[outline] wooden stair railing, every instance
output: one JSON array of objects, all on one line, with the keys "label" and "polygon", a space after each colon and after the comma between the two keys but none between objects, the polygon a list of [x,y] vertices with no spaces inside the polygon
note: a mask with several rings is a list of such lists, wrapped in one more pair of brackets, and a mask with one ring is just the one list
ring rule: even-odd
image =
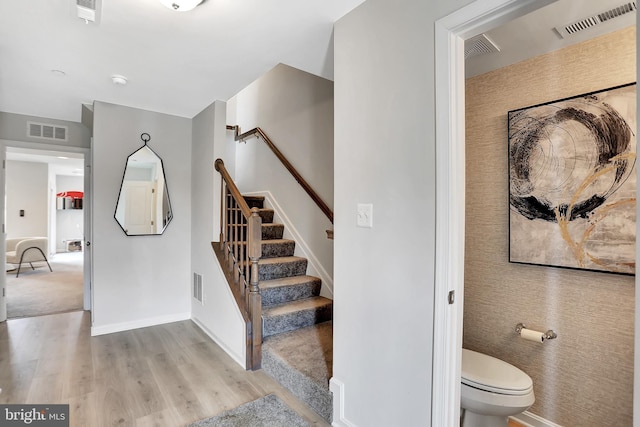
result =
[{"label": "wooden stair railing", "polygon": [[221,159],[216,159],[215,168],[222,176],[221,193],[221,215],[220,248],[223,251],[228,270],[232,272],[230,286],[246,324],[246,370],[260,370],[262,354],[262,307],[261,296],[259,287],[258,262],[261,256],[261,235],[262,221],[257,208],[250,208],[232,180]]},{"label": "wooden stair railing", "polygon": [[302,187],[327,217],[333,225],[333,213],[326,203],[325,203],[315,191],[275,145],[271,139],[266,134],[263,130],[258,127],[244,133],[240,133],[240,127],[237,125],[226,125],[227,130],[231,130],[235,131],[235,141],[243,141],[251,137],[259,137],[263,140],[294,178]]}]

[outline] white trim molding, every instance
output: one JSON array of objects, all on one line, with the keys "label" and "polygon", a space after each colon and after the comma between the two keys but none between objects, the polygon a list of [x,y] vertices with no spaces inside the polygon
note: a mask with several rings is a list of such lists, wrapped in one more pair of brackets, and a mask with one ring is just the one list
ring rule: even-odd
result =
[{"label": "white trim molding", "polygon": [[329,386],[330,390],[333,395],[333,416],[332,427],[356,427],[356,425],[351,422],[347,420],[344,414],[344,383],[334,377],[330,378]]},{"label": "white trim molding", "polygon": [[434,347],[431,413],[433,426],[455,426],[459,424],[460,410],[460,373],[462,338],[464,288],[465,167],[464,117],[465,113],[464,40],[551,3],[556,0],[476,0],[470,4],[435,22],[435,84],[436,106],[436,256],[433,349]]},{"label": "white trim molding", "polygon": [[91,336],[96,336],[119,332],[137,329],[152,326],[187,320],[191,319],[191,312],[180,313],[169,315],[142,319],[134,321],[110,324],[99,326],[91,326]]},{"label": "white trim molding", "polygon": [[246,369],[245,362],[245,355],[239,355],[234,352],[218,337],[197,318],[195,317],[190,319],[210,338],[220,347],[235,361],[244,369]]},{"label": "white trim molding", "polygon": [[510,418],[526,427],[563,427],[560,425],[552,422],[532,413],[526,411],[522,413],[515,416],[510,417]]}]

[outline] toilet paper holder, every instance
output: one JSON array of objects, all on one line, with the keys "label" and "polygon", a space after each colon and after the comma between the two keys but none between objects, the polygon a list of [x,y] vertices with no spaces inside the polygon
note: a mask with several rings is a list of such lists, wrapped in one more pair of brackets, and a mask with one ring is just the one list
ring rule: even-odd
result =
[{"label": "toilet paper holder", "polygon": [[[543,338],[546,340],[553,339],[557,338],[557,334],[555,331],[551,330],[547,330],[546,332],[542,333]],[[523,329],[527,329],[525,324],[523,323],[518,323],[515,328],[515,331],[520,335]]]}]

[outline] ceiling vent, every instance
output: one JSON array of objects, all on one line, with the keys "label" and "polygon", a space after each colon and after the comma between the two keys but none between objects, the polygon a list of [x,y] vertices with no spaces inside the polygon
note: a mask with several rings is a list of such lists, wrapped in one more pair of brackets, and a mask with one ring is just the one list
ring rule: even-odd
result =
[{"label": "ceiling vent", "polygon": [[563,38],[574,35],[580,32],[616,18],[626,15],[632,17],[636,10],[636,2],[629,2],[609,10],[580,20],[566,25],[555,27],[555,31]]},{"label": "ceiling vent", "polygon": [[68,127],[50,124],[39,123],[33,122],[27,122],[27,136],[34,138],[45,139],[55,141],[68,141]]},{"label": "ceiling vent", "polygon": [[77,16],[82,19],[86,22],[96,22],[97,17],[98,3],[99,0],[76,0]]},{"label": "ceiling vent", "polygon": [[496,44],[491,40],[484,34],[480,34],[465,41],[465,60],[473,57],[486,54],[500,51]]}]

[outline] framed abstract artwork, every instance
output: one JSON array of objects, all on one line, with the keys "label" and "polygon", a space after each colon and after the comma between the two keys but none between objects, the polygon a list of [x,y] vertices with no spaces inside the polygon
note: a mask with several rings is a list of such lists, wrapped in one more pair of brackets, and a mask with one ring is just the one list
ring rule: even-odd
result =
[{"label": "framed abstract artwork", "polygon": [[596,92],[515,110],[508,112],[509,205],[509,262],[563,267],[635,275],[636,203],[636,84],[632,83]]}]

